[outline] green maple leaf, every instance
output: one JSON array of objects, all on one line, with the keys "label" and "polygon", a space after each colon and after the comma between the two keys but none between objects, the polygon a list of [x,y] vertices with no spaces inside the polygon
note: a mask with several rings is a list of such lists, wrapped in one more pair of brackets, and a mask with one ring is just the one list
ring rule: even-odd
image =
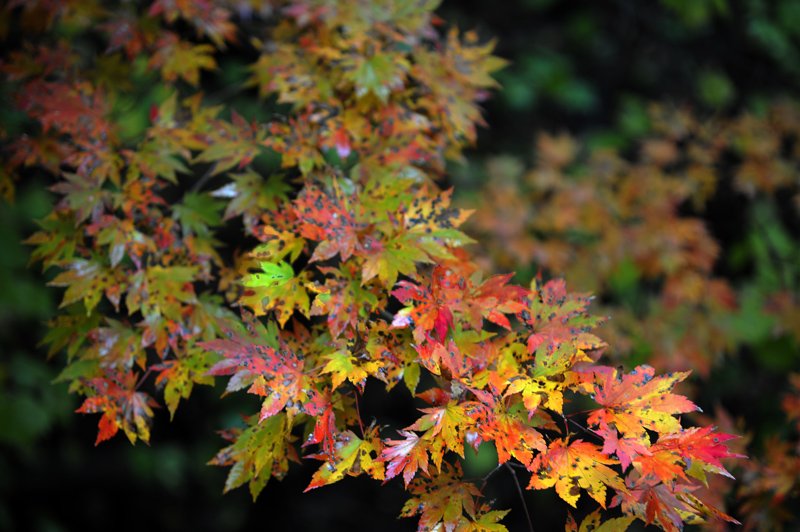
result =
[{"label": "green maple leaf", "polygon": [[233,181],[210,193],[214,197],[231,199],[225,211],[224,219],[229,219],[242,214],[245,218],[246,225],[250,225],[248,220],[258,218],[263,211],[277,209],[280,203],[288,201],[287,193],[291,192],[292,188],[287,184],[284,176],[280,174],[272,175],[265,179],[248,166],[241,174],[228,174]]},{"label": "green maple leaf", "polygon": [[400,233],[386,242],[380,247],[375,247],[365,258],[362,273],[362,282],[365,283],[376,276],[388,288],[393,287],[399,274],[409,275],[416,271],[416,262],[428,263],[432,262],[427,253],[417,246],[417,239],[406,233]]},{"label": "green maple leaf", "polygon": [[307,491],[321,486],[331,484],[340,480],[347,474],[356,476],[365,470],[373,479],[384,480],[384,464],[371,454],[380,453],[381,447],[380,440],[375,437],[376,427],[366,434],[363,440],[349,430],[341,433],[334,447],[336,456],[326,456],[327,460],[313,476],[310,485],[303,491]]},{"label": "green maple leaf", "polygon": [[285,413],[279,413],[258,423],[258,416],[253,416],[246,421],[252,426],[244,430],[232,429],[225,435],[230,439],[236,439],[233,444],[220,450],[208,465],[232,466],[225,483],[225,493],[249,481],[251,494],[255,500],[269,479],[273,477],[282,478],[288,470],[288,460],[294,458],[293,447],[289,442],[291,427]]},{"label": "green maple leaf", "polygon": [[280,260],[278,263],[264,262],[259,262],[265,273],[259,273],[246,276],[242,279],[242,285],[249,287],[261,287],[265,288],[278,287],[290,281],[294,276],[294,272],[291,265]]},{"label": "green maple leaf", "polygon": [[125,283],[120,272],[108,269],[98,260],[75,259],[63,265],[69,270],[59,274],[48,285],[53,286],[64,286],[68,287],[59,306],[62,308],[77,301],[83,301],[88,316],[96,306],[105,292],[111,302],[118,308],[120,300],[120,294],[124,289]]},{"label": "green maple leaf", "polygon": [[222,224],[222,219],[219,213],[222,209],[224,205],[222,202],[215,200],[208,194],[193,192],[185,194],[182,204],[177,204],[173,206],[173,217],[179,220],[184,234],[194,234],[200,237],[207,238],[211,236],[211,228],[217,227]]},{"label": "green maple leaf", "polygon": [[344,79],[354,83],[356,97],[360,99],[371,94],[381,102],[386,103],[392,90],[404,86],[405,76],[411,66],[403,52],[382,52],[368,58],[361,56],[356,56],[342,62],[349,68],[344,75]]},{"label": "green maple leaf", "polygon": [[149,237],[136,230],[132,219],[127,218],[122,220],[115,218],[111,224],[99,231],[97,238],[97,243],[109,246],[108,253],[112,268],[116,267],[122,260],[127,252],[132,257],[140,257],[145,250],[153,252],[156,248],[155,242]]},{"label": "green maple leaf", "polygon": [[265,315],[269,310],[274,310],[279,323],[282,328],[296,309],[308,317],[310,303],[310,299],[301,278],[294,278],[282,284],[272,287],[257,286],[247,290],[240,299],[241,303],[253,309],[256,315]]},{"label": "green maple leaf", "polygon": [[[161,177],[174,184],[178,184],[176,173],[191,174],[189,169],[176,155],[172,148],[166,147],[156,139],[142,142],[136,150],[121,150],[132,170],[137,169],[143,174],[151,178]],[[129,178],[135,176],[129,174]]]},{"label": "green maple leaf", "polygon": [[241,170],[263,151],[262,143],[266,137],[267,133],[266,129],[255,124],[250,125],[239,115],[232,110],[232,123],[222,120],[213,121],[212,135],[213,139],[209,146],[195,158],[194,162],[212,162],[214,166],[211,175],[215,175],[237,166],[237,170]]},{"label": "green maple leaf", "polygon": [[101,184],[95,179],[75,173],[63,172],[66,181],[54,185],[49,189],[66,196],[59,202],[59,206],[69,208],[75,212],[75,225],[85,221],[94,212],[102,209],[109,199],[109,192],[101,189]]},{"label": "green maple leaf", "polygon": [[191,283],[195,281],[199,272],[199,266],[151,266],[140,270],[130,277],[130,286],[126,299],[126,304],[130,315],[139,310],[146,316],[157,314],[178,322],[182,321],[182,303],[195,303],[196,299],[193,288]]},{"label": "green maple leaf", "polygon": [[56,210],[50,213],[43,219],[37,222],[42,229],[34,234],[22,243],[37,246],[31,253],[30,264],[41,261],[44,270],[63,262],[69,261],[73,258],[77,246],[82,245],[84,234],[83,228],[77,227],[73,216],[69,216],[65,212]]},{"label": "green maple leaf", "polygon": [[206,374],[213,364],[220,358],[211,351],[198,348],[192,343],[176,360],[167,361],[151,367],[160,371],[156,380],[156,386],[166,381],[164,389],[164,397],[172,420],[181,398],[188,399],[195,383],[209,385],[214,385],[214,377]]}]

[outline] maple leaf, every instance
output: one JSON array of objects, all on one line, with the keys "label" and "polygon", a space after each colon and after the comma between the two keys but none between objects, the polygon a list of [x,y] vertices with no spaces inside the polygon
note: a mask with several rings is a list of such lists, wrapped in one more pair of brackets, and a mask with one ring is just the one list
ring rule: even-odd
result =
[{"label": "maple leaf", "polygon": [[480,425],[480,437],[484,440],[494,440],[500,465],[514,457],[527,467],[532,463],[534,451],[547,452],[547,446],[542,435],[534,428],[527,424],[516,415],[505,408],[502,403],[498,403],[484,424]]},{"label": "maple leaf", "polygon": [[[530,293],[530,291],[521,287],[507,285],[513,274],[491,276],[478,287],[473,288],[471,280],[463,280],[462,276],[458,281],[459,285],[467,285],[462,290],[462,308],[471,326],[480,332],[482,328],[481,323],[483,318],[510,330],[511,326],[505,314],[512,314],[521,312],[526,309],[526,305],[521,302],[517,301]],[[455,282],[454,276],[451,280],[445,282]]]},{"label": "maple leaf", "polygon": [[354,356],[352,352],[348,349],[340,349],[323,357],[327,362],[322,370],[323,373],[328,373],[332,374],[332,388],[336,389],[347,379],[354,385],[363,391],[367,377],[375,374],[383,367],[380,362],[367,359],[363,360],[361,356]]},{"label": "maple leaf", "polygon": [[208,465],[232,466],[225,483],[225,493],[249,481],[250,491],[254,501],[271,477],[282,479],[288,471],[288,460],[299,462],[295,449],[291,444],[291,425],[285,413],[279,414],[257,423],[254,417],[244,419],[250,425],[246,430],[234,429],[228,433],[229,437],[235,440],[233,444],[220,450]]},{"label": "maple leaf", "polygon": [[690,493],[686,492],[676,493],[676,498],[689,507],[692,511],[701,516],[711,517],[719,522],[730,522],[737,525],[742,525],[739,521],[713,507],[708,505]]},{"label": "maple leaf", "polygon": [[730,452],[724,442],[739,437],[733,435],[718,433],[714,433],[715,427],[706,427],[704,428],[696,428],[684,429],[677,433],[665,434],[661,436],[656,444],[651,447],[651,451],[656,450],[674,452],[684,459],[686,463],[697,467],[696,462],[713,466],[710,470],[733,478],[725,469],[719,459],[724,458],[746,458],[746,456]]},{"label": "maple leaf", "polygon": [[[266,179],[248,166],[242,173],[237,174],[231,173],[227,174],[233,181],[218,189],[211,192],[212,197],[225,198],[229,200],[225,210],[224,219],[229,219],[239,215],[243,215],[246,226],[251,226],[254,220],[258,219],[264,211],[277,209],[279,205],[288,201],[287,193],[292,190],[281,175],[271,175]],[[299,236],[292,233],[298,240]]]},{"label": "maple leaf", "polygon": [[420,439],[419,435],[412,431],[400,430],[399,434],[405,438],[401,440],[385,440],[385,445],[379,459],[389,463],[386,470],[386,480],[393,478],[402,471],[406,487],[410,483],[419,468],[427,474],[428,468],[428,450],[430,446],[430,440]]},{"label": "maple leaf", "polygon": [[412,77],[420,82],[430,93],[430,97],[419,101],[418,106],[434,119],[437,125],[444,130],[449,138],[474,142],[476,137],[475,123],[482,124],[481,114],[476,102],[482,95],[481,88],[495,87],[497,83],[489,74],[507,64],[505,60],[490,55],[496,43],[492,42],[477,46],[477,35],[473,32],[465,32],[463,42],[456,28],[451,28],[441,50],[436,52],[423,49],[415,50],[414,57],[415,61],[410,73]]},{"label": "maple leaf", "polygon": [[353,253],[360,253],[371,247],[374,238],[366,234],[367,224],[359,221],[361,210],[356,197],[345,197],[338,184],[334,182],[334,198],[315,185],[307,185],[301,194],[294,202],[294,211],[300,222],[298,230],[303,237],[320,242],[315,249],[310,261],[318,261],[331,258],[338,253],[342,260],[347,260]]},{"label": "maple leaf", "polygon": [[633,477],[629,476],[626,480],[628,491],[619,492],[615,500],[614,504],[621,502],[622,511],[629,515],[635,515],[645,521],[647,525],[655,523],[667,532],[682,532],[684,522],[699,521],[695,513],[687,506],[679,500],[678,495],[686,493],[690,487],[680,484],[665,484],[652,477]]},{"label": "maple leaf", "polygon": [[184,196],[183,203],[173,206],[173,217],[179,220],[184,235],[193,234],[203,238],[211,238],[211,229],[221,225],[222,219],[218,212],[223,208],[223,203],[215,200],[208,194],[201,194],[194,192],[190,192]]},{"label": "maple leaf", "polygon": [[399,287],[390,293],[405,304],[411,301],[417,301],[421,304],[415,304],[399,312],[394,318],[393,326],[401,327],[410,322],[414,324],[414,338],[416,342],[421,343],[430,331],[435,331],[439,339],[443,341],[449,328],[453,327],[453,315],[447,303],[447,299],[443,293],[442,282],[446,269],[438,265],[433,271],[430,289],[422,287],[408,281],[402,281],[398,283]]},{"label": "maple leaf", "polygon": [[97,231],[97,244],[109,245],[108,254],[112,268],[117,266],[124,258],[126,254],[139,266],[142,257],[146,251],[155,251],[156,245],[152,238],[145,235],[137,230],[132,219],[128,218],[121,220],[112,216],[103,216],[98,223],[87,226],[87,233],[92,234]]},{"label": "maple leaf", "polygon": [[266,345],[253,344],[249,338],[234,333],[230,339],[219,339],[197,343],[200,347],[218,352],[225,357],[208,370],[207,375],[226,375],[235,374],[240,367],[255,375],[248,392],[264,396],[260,420],[273,416],[285,407],[315,415],[319,413],[314,400],[318,395],[309,376],[304,373],[305,360],[299,358],[282,339],[276,348]]},{"label": "maple leaf", "polygon": [[223,7],[215,7],[211,9],[200,9],[198,14],[192,17],[192,21],[197,30],[198,35],[202,34],[209,38],[220,50],[226,50],[226,43],[237,43],[236,35],[237,28],[235,24],[229,20],[231,16],[231,11]]},{"label": "maple leaf", "polygon": [[300,410],[313,415],[317,414],[318,406],[314,400],[317,394],[312,381],[303,371],[304,361],[297,358],[287,345],[276,352],[277,359],[266,375],[261,374],[256,378],[248,391],[265,397],[262,406],[260,419],[262,420],[273,415],[285,407],[295,410]]},{"label": "maple leaf", "polygon": [[151,266],[140,270],[129,277],[130,286],[125,301],[129,314],[140,310],[144,316],[158,315],[178,322],[182,321],[182,303],[196,303],[196,296],[191,283],[196,280],[199,270],[199,266]]},{"label": "maple leaf", "polygon": [[457,229],[472,214],[472,210],[449,208],[453,189],[446,190],[437,195],[429,192],[427,185],[423,185],[417,192],[410,204],[406,205],[403,214],[403,226],[409,233],[417,238],[418,246],[434,258],[443,259],[454,259],[452,255],[443,245],[457,247],[476,242]]},{"label": "maple leaf", "polygon": [[564,343],[553,346],[540,345],[535,354],[535,365],[529,369],[529,375],[515,375],[506,382],[508,386],[504,394],[505,398],[518,392],[521,396],[530,418],[541,404],[557,412],[562,413],[564,401],[562,392],[571,385],[576,384],[577,379],[574,373],[568,371],[575,362],[586,359],[583,351],[577,350],[569,343]]},{"label": "maple leaf", "polygon": [[[373,453],[381,454],[382,446],[380,440],[376,435],[377,428],[373,428],[366,433],[363,440],[359,438],[351,431],[346,431],[340,434],[334,444],[334,455],[323,455],[327,460],[313,476],[309,485],[303,492],[325,485],[331,484],[340,480],[347,474],[358,477],[365,470],[373,479],[384,480],[384,464],[376,457],[372,457]],[[313,457],[321,457],[319,454]]]},{"label": "maple leaf", "polygon": [[334,405],[331,401],[331,394],[323,396],[321,393],[320,400],[326,402],[325,407],[320,415],[318,415],[312,432],[303,446],[304,447],[315,443],[320,444],[323,453],[331,457],[334,453],[334,444],[336,436],[339,432],[336,428],[336,417],[334,411]]},{"label": "maple leaf", "polygon": [[182,40],[174,33],[168,31],[156,44],[157,51],[150,59],[148,68],[159,68],[165,82],[175,82],[179,77],[193,86],[198,86],[201,69],[214,70],[217,65],[213,55],[215,48],[208,44],[194,44]]},{"label": "maple leaf", "polygon": [[686,481],[685,467],[679,454],[652,446],[644,452],[636,455],[631,458],[635,469],[643,476],[651,475],[665,483],[672,482],[679,478]]},{"label": "maple leaf", "polygon": [[294,278],[294,272],[291,265],[280,260],[278,263],[264,262],[259,263],[265,273],[250,274],[242,279],[242,285],[250,287],[260,287],[269,288],[282,286]]},{"label": "maple leaf", "polygon": [[323,288],[324,298],[317,297],[314,306],[311,310],[310,315],[328,315],[327,324],[334,339],[340,336],[348,326],[355,331],[360,320],[368,320],[370,311],[378,306],[378,300],[375,294],[371,291],[362,287],[357,273],[343,266],[339,269],[333,268],[320,268],[320,271],[333,276],[326,280]]},{"label": "maple leaf", "polygon": [[447,345],[437,342],[428,336],[428,341],[419,346],[414,346],[419,354],[420,363],[434,375],[441,375],[449,379],[454,379],[463,382],[469,381],[471,374],[470,360],[463,355],[457,345],[453,340],[449,340]]},{"label": "maple leaf", "polygon": [[484,318],[510,330],[510,324],[504,313],[515,313],[526,309],[525,305],[515,300],[528,295],[528,290],[515,286],[505,286],[512,275],[503,275],[493,276],[477,287],[461,273],[445,266],[436,266],[432,272],[430,288],[422,287],[408,281],[398,282],[399,287],[391,293],[404,304],[412,303],[396,315],[394,322],[395,326],[402,326],[408,321],[414,322],[414,338],[419,343],[430,331],[434,330],[440,340],[444,340],[447,331],[453,327],[453,312],[461,313],[465,321],[474,329],[479,332],[483,329],[482,324]]},{"label": "maple leaf", "polygon": [[270,310],[275,310],[276,316],[282,328],[297,308],[305,315],[309,315],[310,301],[305,285],[309,276],[308,272],[295,276],[291,265],[281,261],[277,264],[266,262],[260,262],[261,266],[265,273],[245,275],[241,283],[248,288],[239,299],[241,303],[253,309],[257,315],[264,315]]},{"label": "maple leaf", "polygon": [[294,262],[303,250],[305,246],[305,240],[294,233],[287,231],[280,231],[270,226],[263,226],[262,231],[261,239],[265,242],[254,248],[250,255],[260,261],[276,261],[280,264],[283,259],[288,255],[290,262]]},{"label": "maple leaf", "polygon": [[267,52],[261,54],[256,62],[248,67],[253,73],[246,86],[257,86],[262,97],[274,92],[278,93],[278,103],[295,103],[304,106],[312,102],[320,102],[328,100],[333,88],[329,79],[320,78],[316,58],[312,55],[298,53],[298,49],[296,45],[284,42],[278,42]]},{"label": "maple leaf", "polygon": [[104,292],[113,305],[119,310],[120,297],[126,286],[123,273],[117,270],[109,269],[95,260],[74,259],[62,266],[70,268],[59,274],[48,284],[52,286],[66,286],[67,288],[60,306],[63,307],[82,299],[87,315],[90,314],[100,301]]},{"label": "maple leaf", "polygon": [[590,425],[602,427],[600,433],[612,426],[626,438],[634,439],[649,446],[646,428],[661,433],[672,433],[681,431],[680,422],[672,414],[696,411],[697,407],[685,397],[669,393],[676,384],[685,379],[690,373],[675,373],[654,377],[655,371],[651,366],[644,365],[636,368],[629,375],[621,375],[615,368],[591,369],[594,380],[586,384],[588,393],[593,394],[595,402],[604,408],[592,411],[588,419]]},{"label": "maple leaf", "polygon": [[72,260],[78,247],[83,244],[84,232],[81,228],[75,228],[74,217],[63,211],[53,211],[43,219],[37,222],[41,229],[22,242],[37,247],[31,251],[30,265],[41,260],[43,271],[66,261]]},{"label": "maple leaf", "polygon": [[556,491],[561,498],[575,508],[580,495],[580,488],[585,489],[602,507],[606,509],[606,485],[619,491],[626,492],[625,484],[616,472],[607,466],[619,463],[604,456],[596,445],[578,439],[569,445],[567,439],[556,439],[550,445],[547,451],[536,456],[528,469],[533,473],[528,488],[545,489],[555,486]]},{"label": "maple leaf", "polygon": [[392,90],[398,89],[404,85],[405,74],[410,66],[403,52],[382,52],[369,57],[355,55],[348,58],[344,61],[345,74],[344,79],[354,84],[356,98],[363,99],[370,94],[382,102],[386,103]]},{"label": "maple leaf", "polygon": [[542,286],[538,276],[531,283],[532,292],[529,296],[530,308],[517,314],[531,332],[527,342],[529,352],[533,353],[544,343],[551,347],[563,342],[572,342],[577,349],[586,351],[603,347],[607,344],[588,331],[606,320],[602,318],[586,316],[587,309],[593,298],[566,294],[566,282],[562,279],[554,279]]},{"label": "maple leaf", "polygon": [[623,472],[631,465],[631,460],[651,456],[650,450],[638,440],[634,438],[619,438],[616,430],[607,430],[602,432],[602,436],[604,439],[603,454],[615,454],[620,461]]},{"label": "maple leaf", "polygon": [[172,420],[177,409],[178,404],[181,398],[188,399],[195,383],[209,385],[215,384],[213,376],[207,374],[215,359],[211,352],[193,346],[189,346],[185,355],[175,360],[166,361],[152,366],[152,369],[160,371],[156,379],[156,386],[164,382],[164,397]]},{"label": "maple leaf", "polygon": [[55,184],[50,189],[65,196],[56,206],[60,209],[70,209],[74,211],[76,225],[84,222],[87,218],[99,216],[109,199],[109,192],[102,189],[98,180],[76,173],[65,172],[66,181]]},{"label": "maple leaf", "polygon": [[490,511],[485,507],[482,506],[476,513],[475,519],[471,521],[463,528],[464,532],[508,532],[508,530],[504,525],[497,523],[508,514],[509,510],[498,510]]},{"label": "maple leaf", "polygon": [[393,287],[399,274],[409,275],[415,273],[417,268],[416,263],[427,263],[432,262],[428,254],[416,245],[416,239],[408,233],[399,233],[372,246],[370,251],[365,253],[365,260],[362,272],[362,282],[364,283],[376,277],[388,287]]},{"label": "maple leaf", "polygon": [[36,79],[25,85],[25,92],[17,97],[20,108],[27,111],[41,122],[43,134],[53,129],[60,133],[72,135],[74,142],[84,144],[91,150],[94,139],[106,138],[113,133],[113,126],[104,117],[108,109],[108,104],[102,91],[92,87],[88,82],[77,84],[44,81],[40,79]]},{"label": "maple leaf", "polygon": [[584,517],[579,529],[572,515],[568,513],[567,524],[566,522],[565,532],[624,532],[636,517],[628,516],[606,520],[604,523],[599,509]]},{"label": "maple leaf", "polygon": [[462,473],[461,466],[457,462],[454,467],[445,461],[443,468],[429,478],[420,478],[414,480],[409,491],[416,496],[406,501],[400,517],[409,517],[420,514],[419,531],[436,529],[437,525],[442,524],[446,532],[453,532],[458,526],[466,524],[463,515],[465,511],[472,520],[476,518],[475,505],[475,498],[480,493],[477,487],[470,483],[461,481]]},{"label": "maple leaf", "polygon": [[82,413],[93,413],[102,412],[103,415],[99,423],[99,431],[95,445],[114,436],[121,427],[132,444],[138,439],[149,442],[150,430],[148,425],[153,416],[152,408],[158,406],[156,402],[145,393],[136,391],[137,375],[130,371],[125,374],[109,371],[108,378],[102,377],[91,378],[82,381],[95,395],[88,397],[76,411]]},{"label": "maple leaf", "polygon": [[91,343],[82,355],[83,360],[96,360],[105,368],[121,371],[130,371],[135,361],[141,367],[145,366],[146,355],[144,348],[142,334],[128,324],[106,317],[102,317],[107,327],[95,327],[86,333],[87,338]]},{"label": "maple leaf", "polygon": [[474,423],[467,415],[465,406],[452,401],[446,405],[425,409],[420,409],[425,415],[421,417],[406,429],[426,431],[422,438],[430,441],[429,453],[437,469],[441,469],[441,464],[445,449],[454,451],[463,458],[463,439],[466,428]]},{"label": "maple leaf", "polygon": [[235,167],[240,171],[263,151],[262,144],[267,135],[267,129],[260,126],[254,121],[250,124],[234,110],[231,110],[231,123],[224,120],[213,120],[210,128],[212,132],[209,136],[209,145],[199,154],[195,157],[194,162],[209,162],[214,164],[211,175],[215,175]]}]

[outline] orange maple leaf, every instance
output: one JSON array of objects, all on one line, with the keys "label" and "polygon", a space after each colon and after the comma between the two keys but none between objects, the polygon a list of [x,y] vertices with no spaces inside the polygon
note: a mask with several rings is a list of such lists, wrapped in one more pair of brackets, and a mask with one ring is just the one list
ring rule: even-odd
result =
[{"label": "orange maple leaf", "polygon": [[690,372],[674,373],[654,377],[654,367],[644,365],[636,368],[629,375],[622,375],[615,369],[606,367],[592,369],[593,381],[588,384],[589,393],[593,394],[595,402],[603,407],[592,412],[588,419],[589,424],[600,427],[599,433],[603,434],[608,432],[612,426],[626,438],[637,440],[648,446],[650,442],[645,429],[663,433],[672,433],[681,431],[680,421],[673,414],[695,411],[699,408],[685,397],[670,393],[675,384],[685,379]]},{"label": "orange maple leaf", "polygon": [[574,507],[580,496],[580,488],[585,489],[604,509],[606,506],[606,485],[619,491],[628,492],[618,473],[606,466],[620,463],[617,460],[610,459],[601,453],[599,446],[577,439],[570,445],[566,439],[557,439],[551,443],[547,452],[537,455],[529,468],[534,473],[528,488],[545,489],[555,486],[556,491],[562,499]]}]

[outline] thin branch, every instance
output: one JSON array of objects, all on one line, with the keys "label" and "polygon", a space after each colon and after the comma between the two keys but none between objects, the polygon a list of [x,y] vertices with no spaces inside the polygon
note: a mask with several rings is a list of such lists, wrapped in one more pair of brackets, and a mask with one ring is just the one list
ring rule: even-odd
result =
[{"label": "thin branch", "polygon": [[194,184],[190,190],[193,193],[198,192],[201,188],[212,176],[213,171],[217,164],[212,164],[207,170],[203,176]]},{"label": "thin branch", "polygon": [[500,464],[496,467],[486,475],[483,479],[483,483],[479,491],[482,493],[490,477],[500,469],[503,465],[504,464]]},{"label": "thin branch", "polygon": [[565,416],[564,415],[564,419],[579,428],[586,433],[594,437],[603,439],[602,438],[602,437],[595,432],[585,427],[573,420]]},{"label": "thin branch", "polygon": [[354,396],[357,410],[357,414],[360,428],[362,437],[362,439],[366,439],[363,424],[361,417],[359,404],[358,397],[360,394],[357,388],[355,388],[355,392]]},{"label": "thin branch", "polygon": [[136,385],[134,389],[134,391],[138,390],[145,380],[149,375],[154,367],[150,366],[152,367],[149,367],[141,378]]},{"label": "thin branch", "polygon": [[390,323],[394,320],[394,316],[384,309],[378,309],[378,313]]},{"label": "thin branch", "polygon": [[507,461],[506,463],[507,469],[511,472],[519,495],[521,500],[522,504],[528,523],[530,532],[535,532],[532,523],[530,515],[525,501],[523,492],[515,471]]}]

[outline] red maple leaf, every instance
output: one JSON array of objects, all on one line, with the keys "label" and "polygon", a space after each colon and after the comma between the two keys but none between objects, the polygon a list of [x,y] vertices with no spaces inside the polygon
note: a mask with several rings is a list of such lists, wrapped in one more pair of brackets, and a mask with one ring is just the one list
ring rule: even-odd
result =
[{"label": "red maple leaf", "polygon": [[554,279],[542,286],[538,275],[535,288],[529,296],[530,307],[517,314],[531,333],[527,342],[529,352],[534,353],[539,346],[546,342],[550,347],[565,342],[573,342],[576,348],[584,350],[598,349],[607,345],[589,331],[604,321],[602,317],[587,316],[587,310],[593,298],[586,296],[567,294],[565,281],[561,279]]},{"label": "red maple leaf", "polygon": [[362,210],[356,197],[346,197],[334,182],[334,195],[329,195],[318,186],[311,184],[306,186],[301,194],[294,202],[294,211],[299,221],[298,231],[305,238],[319,242],[310,260],[317,261],[328,259],[339,253],[342,260],[347,260],[351,255],[369,250],[375,240],[367,234],[368,224],[359,220]]},{"label": "red maple leaf", "polygon": [[148,443],[150,432],[148,425],[153,416],[152,408],[159,405],[145,393],[136,391],[138,378],[131,370],[125,375],[110,370],[107,377],[97,377],[89,379],[83,381],[96,395],[87,398],[76,412],[85,413],[93,413],[102,412],[103,416],[99,423],[99,430],[96,444],[113,437],[121,427],[132,443],[136,441],[137,437]]}]

